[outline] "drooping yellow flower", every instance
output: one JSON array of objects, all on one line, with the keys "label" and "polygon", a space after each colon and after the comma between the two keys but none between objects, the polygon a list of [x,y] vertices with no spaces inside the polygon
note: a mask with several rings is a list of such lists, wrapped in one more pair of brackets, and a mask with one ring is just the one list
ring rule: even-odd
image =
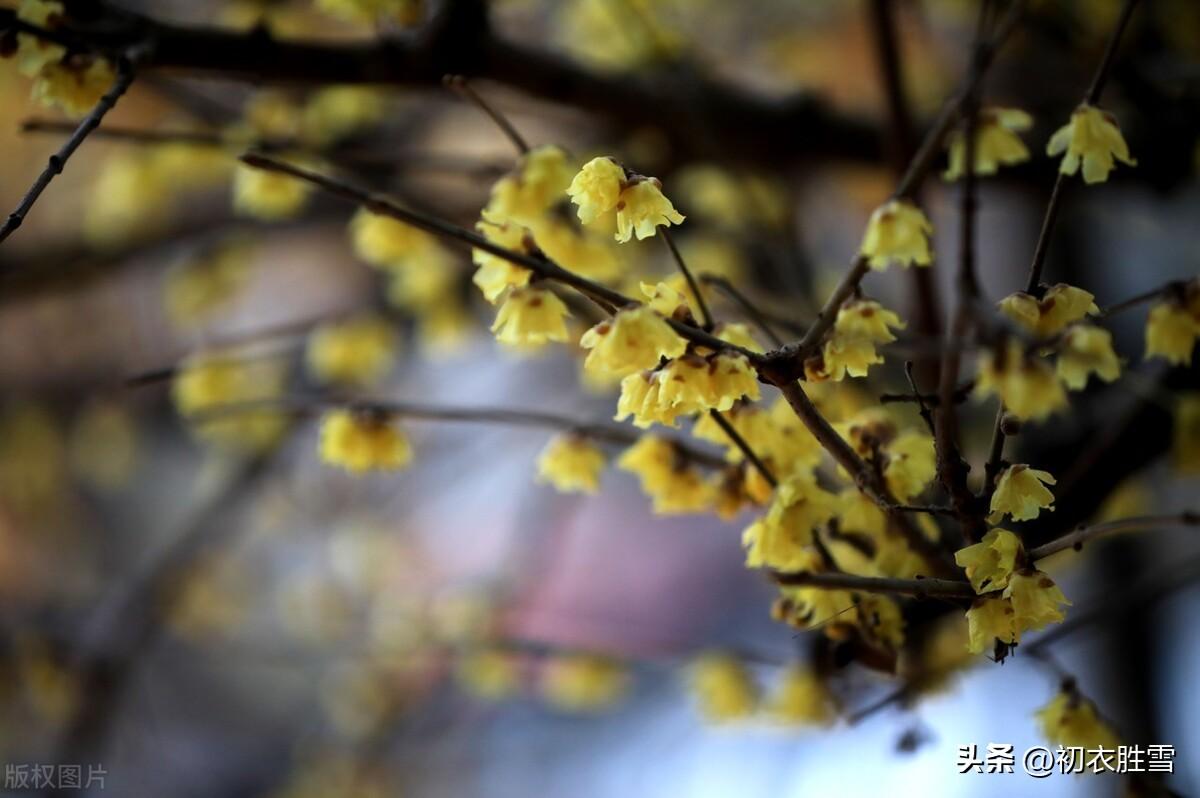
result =
[{"label": "drooping yellow flower", "polygon": [[659,376],[658,402],[681,413],[690,414],[712,409],[723,412],[729,410],[735,402],[744,399],[757,400],[761,396],[757,374],[743,355],[719,352],[705,357],[694,354],[686,354],[670,361],[662,370]]},{"label": "drooping yellow flower", "polygon": [[[215,415],[197,420],[192,429],[202,440],[235,451],[254,451],[268,448],[276,442],[286,427],[286,417],[278,410],[267,407],[261,409],[236,407],[243,404],[265,403],[281,396],[284,385],[285,370],[281,362],[265,360],[240,360],[223,353],[202,353],[191,357],[181,364],[172,382],[172,398],[178,411],[185,419],[210,413]],[[221,407],[230,406],[229,413],[221,412]]]},{"label": "drooping yellow flower", "polygon": [[618,253],[618,248],[607,236],[580,226],[575,220],[560,213],[551,212],[546,214],[530,227],[534,241],[547,258],[575,274],[594,280],[605,282],[616,280],[624,273],[625,268]]},{"label": "drooping yellow flower", "polygon": [[625,180],[625,170],[611,158],[602,156],[594,158],[583,166],[574,177],[567,189],[567,193],[577,208],[578,217],[585,225],[589,225],[617,206]]},{"label": "drooping yellow flower", "polygon": [[572,179],[572,167],[566,152],[556,146],[548,145],[536,148],[521,156],[513,170],[499,179],[493,187],[485,212],[488,217],[500,222],[510,222],[532,228],[542,221],[544,214],[561,199]]},{"label": "drooping yellow flower", "polygon": [[665,403],[660,400],[663,372],[644,371],[631,374],[622,379],[620,385],[620,394],[614,420],[621,421],[632,416],[632,423],[642,429],[646,429],[657,423],[672,427],[677,426],[677,418],[685,413],[684,407]]},{"label": "drooping yellow flower", "polygon": [[324,462],[357,474],[375,470],[399,470],[408,465],[412,457],[411,446],[401,430],[386,418],[374,413],[340,409],[327,412],[321,420],[320,431],[319,454]]},{"label": "drooping yellow flower", "polygon": [[634,234],[639,241],[654,236],[657,227],[681,224],[686,217],[676,211],[669,199],[663,194],[660,182],[655,178],[648,178],[634,183],[622,190],[617,206],[617,226],[616,241],[627,243]]},{"label": "drooping yellow flower", "polygon": [[884,469],[884,476],[890,491],[900,502],[908,502],[920,495],[936,474],[936,453],[932,438],[926,434],[915,430],[904,430],[884,446],[884,450],[887,460]]},{"label": "drooping yellow flower", "polygon": [[570,712],[594,712],[606,709],[619,702],[628,693],[630,678],[625,666],[613,660],[593,655],[574,654],[552,657],[544,662],[539,681],[540,691],[545,700],[558,709]]},{"label": "drooping yellow flower", "polygon": [[990,512],[1000,515],[1008,515],[1015,521],[1024,521],[1036,518],[1042,509],[1053,510],[1054,495],[1044,484],[1056,485],[1054,477],[1048,472],[1031,468],[1025,464],[1011,465],[1001,473],[991,498]]},{"label": "drooping yellow flower", "polygon": [[[488,302],[497,304],[508,288],[518,288],[527,285],[532,276],[532,271],[515,264],[509,260],[477,248],[472,251],[472,260],[478,266],[471,280],[481,291]],[[532,249],[527,229],[515,223],[497,223],[486,216],[476,224],[476,228],[489,241],[511,251],[528,255]]]},{"label": "drooping yellow flower", "polygon": [[210,253],[181,263],[169,270],[164,285],[164,302],[168,317],[179,327],[187,328],[204,321],[238,294],[249,280],[250,251],[243,241],[232,240],[223,243]]},{"label": "drooping yellow flower", "polygon": [[1112,382],[1120,376],[1120,361],[1112,347],[1112,335],[1106,330],[1090,325],[1079,325],[1066,330],[1060,345],[1056,365],[1056,374],[1071,391],[1085,389],[1090,375],[1094,374],[1105,382]]},{"label": "drooping yellow flower", "polygon": [[997,395],[1009,411],[1022,420],[1042,420],[1067,405],[1067,396],[1053,369],[1041,358],[1026,356],[1021,345],[1010,339],[1002,352],[984,351],[980,356],[975,391],[977,396]]},{"label": "drooping yellow flower", "polygon": [[550,483],[559,491],[564,493],[579,492],[593,494],[599,491],[599,479],[607,460],[604,453],[587,439],[577,435],[560,435],[552,439],[540,454],[537,463],[537,481]]},{"label": "drooping yellow flower", "polygon": [[151,153],[134,150],[118,152],[105,158],[89,190],[89,198],[84,210],[82,232],[89,244],[104,249],[113,249],[148,236],[165,228],[177,197],[177,184],[172,184],[156,171]]},{"label": "drooping yellow flower", "polygon": [[137,464],[137,431],[135,423],[127,409],[121,405],[110,401],[94,401],[85,406],[74,423],[70,439],[70,460],[73,471],[91,485],[102,490],[115,490],[127,484]]},{"label": "drooping yellow flower", "polygon": [[580,347],[590,350],[585,362],[585,369],[595,372],[623,375],[656,367],[662,358],[676,358],[684,354],[687,345],[685,340],[674,331],[661,316],[649,307],[641,306],[618,312],[612,319],[601,322],[584,333],[580,340]]},{"label": "drooping yellow flower", "polygon": [[47,107],[57,107],[70,117],[81,117],[88,113],[115,82],[116,74],[111,64],[106,59],[75,56],[67,62],[45,64],[38,73],[32,89],[33,99]]},{"label": "drooping yellow flower", "polygon": [[1043,734],[1049,742],[1065,747],[1081,747],[1085,750],[1096,750],[1100,748],[1117,749],[1121,740],[1115,732],[1100,716],[1092,702],[1072,688],[1062,690],[1044,707],[1035,714]]},{"label": "drooping yellow flower", "polygon": [[759,699],[759,690],[753,678],[743,663],[732,655],[715,652],[699,656],[688,668],[689,683],[701,714],[708,723],[724,723],[749,717],[755,712]]},{"label": "drooping yellow flower", "polygon": [[[66,48],[35,35],[20,32],[17,36],[17,63],[19,72],[28,77],[36,76],[45,66],[61,60],[66,54]],[[21,0],[16,13],[18,19],[46,30],[54,30],[64,18],[64,9],[61,3],[47,0]]]},{"label": "drooping yellow flower", "polygon": [[[780,597],[772,608],[772,617],[800,629],[819,628],[829,636],[843,639],[847,633],[853,633],[857,623],[857,597],[849,591],[810,586],[789,586],[780,588]],[[813,546],[806,549],[805,562],[797,571],[819,573],[827,570],[825,559]]]},{"label": "drooping yellow flower", "polygon": [[1087,315],[1099,314],[1092,293],[1062,282],[1046,289],[1041,301],[1024,292],[1016,292],[998,302],[998,308],[1010,319],[1040,338],[1049,338],[1073,323],[1082,319]]},{"label": "drooping yellow flower", "polygon": [[556,294],[545,288],[527,286],[510,290],[501,305],[491,328],[500,343],[513,346],[541,346],[548,342],[563,342],[569,338],[565,319],[570,315],[567,306]]},{"label": "drooping yellow flower", "polygon": [[609,0],[570,0],[553,6],[558,14],[557,37],[570,55],[599,70],[609,71],[630,70],[672,57],[681,48],[681,37],[661,21],[663,5],[652,0],[631,0],[621,11],[632,12],[636,22],[628,18],[626,13],[615,13]]},{"label": "drooping yellow flower", "polygon": [[961,549],[955,554],[955,562],[963,568],[976,593],[983,593],[1006,588],[1016,566],[1019,554],[1024,554],[1020,538],[1010,531],[997,528],[986,533],[980,542]]},{"label": "drooping yellow flower", "polygon": [[385,319],[375,315],[364,315],[321,325],[310,334],[306,349],[306,360],[309,371],[319,383],[364,387],[376,385],[386,377],[395,360],[397,349],[397,335],[392,325]]},{"label": "drooping yellow flower", "polygon": [[905,267],[910,265],[927,266],[932,262],[929,238],[933,231],[932,225],[921,209],[908,200],[893,199],[876,208],[869,220],[860,249],[860,254],[868,258],[870,267],[877,270],[883,270],[893,261]]},{"label": "drooping yellow flower", "polygon": [[876,352],[876,345],[896,340],[890,328],[904,329],[905,325],[895,313],[884,308],[877,302],[866,300],[853,300],[846,303],[839,309],[834,326],[824,345],[820,367],[815,370],[820,375],[839,382],[847,375],[854,377],[866,377],[870,365],[884,362],[883,357]]},{"label": "drooping yellow flower", "polygon": [[1156,305],[1151,309],[1146,326],[1145,339],[1145,358],[1161,357],[1174,365],[1187,365],[1191,360],[1195,342],[1200,333],[1200,313],[1175,301],[1167,301]]},{"label": "drooping yellow flower", "polygon": [[247,145],[260,141],[289,141],[295,138],[300,131],[301,119],[301,109],[290,95],[277,90],[264,90],[256,92],[249,97],[244,106],[241,122],[226,133],[227,140]]},{"label": "drooping yellow flower", "polygon": [[313,187],[308,182],[287,174],[256,168],[239,162],[234,171],[233,190],[233,208],[240,214],[266,221],[279,221],[293,218],[303,211],[313,193]]},{"label": "drooping yellow flower", "polygon": [[814,530],[828,522],[837,510],[836,498],[819,487],[812,476],[795,476],[780,484],[767,512],[744,530],[741,543],[746,550],[745,564],[749,568],[768,568],[785,572],[805,570],[811,565],[811,549]]},{"label": "drooping yellow flower", "polygon": [[456,670],[458,681],[464,688],[477,697],[494,701],[514,695],[520,687],[520,672],[516,658],[504,651],[494,647],[482,647],[464,652],[458,659]]},{"label": "drooping yellow flower", "polygon": [[689,312],[695,317],[696,304],[684,277],[680,274],[654,284],[642,281],[639,286],[641,292],[646,299],[648,306],[668,318],[679,318]]},{"label": "drooping yellow flower", "polygon": [[319,148],[327,147],[375,125],[383,119],[387,109],[386,97],[378,88],[367,86],[343,85],[322,88],[312,93],[307,99],[301,112],[300,129],[303,140]]},{"label": "drooping yellow flower", "polygon": [[586,225],[592,224],[610,211],[616,210],[616,241],[627,242],[635,235],[640,240],[654,236],[657,226],[683,223],[684,219],[662,192],[661,184],[657,179],[639,176],[627,176],[624,169],[612,159],[603,156],[595,158],[584,166],[571,182],[566,191],[576,206],[580,220]]},{"label": "drooping yellow flower", "polygon": [[1131,167],[1136,165],[1136,160],[1130,157],[1129,150],[1114,117],[1109,113],[1084,103],[1073,112],[1070,122],[1054,133],[1047,145],[1047,155],[1055,156],[1065,153],[1060,166],[1060,173],[1073,176],[1082,167],[1083,178],[1086,184],[1104,183],[1115,166],[1114,158]]},{"label": "drooping yellow flower", "polygon": [[695,467],[686,462],[676,447],[668,441],[653,435],[644,435],[618,458],[618,467],[638,476],[643,491],[652,498],[653,509],[656,514],[674,514],[704,512],[710,508],[714,499],[712,486],[707,482]]},{"label": "drooping yellow flower", "polygon": [[774,721],[791,726],[826,726],[834,719],[836,710],[833,698],[825,684],[810,668],[794,664],[786,667],[780,675],[766,702],[766,710]]},{"label": "drooping yellow flower", "polygon": [[1015,612],[1010,601],[1006,599],[977,599],[966,613],[968,624],[968,651],[977,654],[991,648],[995,639],[1010,645],[1019,641],[1019,634],[1015,622]]},{"label": "drooping yellow flower", "polygon": [[1018,633],[1040,629],[1048,624],[1061,622],[1065,617],[1058,606],[1071,604],[1051,578],[1044,573],[1035,569],[1030,569],[1025,571],[1017,571],[1011,575],[1003,596],[1010,601],[1014,612],[1013,621]]},{"label": "drooping yellow flower", "polygon": [[[1028,130],[1032,125],[1032,117],[1020,109],[989,107],[980,110],[976,121],[973,174],[982,176],[995,174],[1000,166],[1010,166],[1029,160],[1029,152],[1017,133]],[[964,129],[953,133],[949,140],[949,165],[942,177],[946,180],[957,180],[965,174],[966,149],[966,137]]]},{"label": "drooping yellow flower", "polygon": [[1175,411],[1173,421],[1173,430],[1172,457],[1175,467],[1184,473],[1193,474],[1200,472],[1200,392],[1182,392],[1176,396]]},{"label": "drooping yellow flower", "polygon": [[348,22],[364,24],[376,23],[385,20],[404,27],[411,27],[422,21],[424,14],[424,0],[315,0],[316,7],[329,15]]}]

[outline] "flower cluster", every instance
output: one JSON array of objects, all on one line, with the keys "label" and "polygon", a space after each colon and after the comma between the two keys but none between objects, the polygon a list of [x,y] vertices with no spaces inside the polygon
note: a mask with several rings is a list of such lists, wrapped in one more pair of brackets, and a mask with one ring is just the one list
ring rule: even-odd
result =
[{"label": "flower cluster", "polygon": [[652,237],[659,225],[681,224],[684,219],[662,192],[658,179],[627,175],[625,169],[609,157],[597,157],[587,163],[572,180],[566,192],[577,207],[579,219],[586,225],[602,224],[605,216],[615,214],[616,238],[617,242],[628,242],[634,234],[639,240]]}]

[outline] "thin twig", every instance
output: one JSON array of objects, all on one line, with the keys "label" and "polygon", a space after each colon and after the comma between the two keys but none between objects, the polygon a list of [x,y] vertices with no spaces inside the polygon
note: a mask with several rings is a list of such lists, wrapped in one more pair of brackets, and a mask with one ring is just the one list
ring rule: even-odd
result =
[{"label": "thin twig", "polygon": [[1186,283],[1182,281],[1171,281],[1166,284],[1157,288],[1147,291],[1105,307],[1101,309],[1098,318],[1108,318],[1147,302],[1151,302],[1172,292],[1182,290]]},{"label": "thin twig", "polygon": [[915,382],[913,371],[913,361],[905,361],[904,368],[905,374],[912,393],[912,399],[918,404],[918,412],[931,435],[936,434],[932,413],[929,407]]},{"label": "thin twig", "polygon": [[484,99],[469,83],[465,77],[460,75],[446,75],[443,80],[446,86],[476,106],[488,116],[511,142],[517,150],[519,155],[524,155],[529,153],[531,149],[529,145],[512,123],[491,104]]},{"label": "thin twig", "polygon": [[678,269],[684,277],[689,288],[695,297],[700,313],[704,331],[712,331],[715,325],[714,320],[701,292],[700,286],[684,260],[666,226],[662,226],[659,232],[667,246]]},{"label": "thin twig", "polygon": [[774,475],[768,467],[754,451],[750,445],[723,415],[715,409],[710,409],[709,414],[722,430],[738,448],[746,459],[760,474],[767,483],[773,488],[777,487],[777,481]]},{"label": "thin twig", "polygon": [[775,332],[767,318],[766,314],[758,308],[726,278],[718,275],[705,273],[698,276],[700,282],[706,285],[710,285],[733,300],[775,347],[780,347],[784,345],[783,339]]},{"label": "thin twig", "polygon": [[116,77],[113,84],[78,125],[73,133],[57,152],[50,156],[45,168],[0,228],[0,243],[5,240],[22,225],[28,213],[54,178],[63,171],[67,162],[82,143],[100,124],[106,114],[112,109],[134,80],[134,53],[118,60]]},{"label": "thin twig", "polygon": [[860,591],[865,592],[910,595],[921,597],[935,596],[939,597],[973,599],[978,597],[969,583],[961,580],[929,578],[921,579],[907,579],[863,576],[837,572],[770,572],[770,578],[778,584],[789,586],[809,586],[823,589]]},{"label": "thin twig", "polygon": [[[472,246],[528,269],[540,277],[567,285],[588,297],[618,308],[635,307],[639,303],[614,290],[569,271],[549,259],[512,251],[494,243],[479,234],[430,215],[401,206],[388,197],[363,190],[343,181],[257,153],[245,153],[239,159],[250,167],[286,174],[311,183],[327,192],[359,205],[374,213],[398,219],[419,229]],[[732,350],[744,355],[754,364],[762,358],[759,354],[722,340],[703,329],[669,318],[668,323],[684,338],[715,350]]]},{"label": "thin twig", "polygon": [[1070,548],[1081,548],[1083,544],[1102,535],[1118,532],[1142,529],[1150,527],[1181,526],[1200,526],[1200,514],[1190,511],[1172,515],[1143,516],[1121,519],[1109,522],[1080,527],[1072,532],[1055,539],[1028,552],[1028,556],[1033,562]]}]

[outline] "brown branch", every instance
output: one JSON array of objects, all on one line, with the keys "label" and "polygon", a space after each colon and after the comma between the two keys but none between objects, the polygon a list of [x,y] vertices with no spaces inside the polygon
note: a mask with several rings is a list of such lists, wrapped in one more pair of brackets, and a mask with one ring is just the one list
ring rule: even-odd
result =
[{"label": "brown branch", "polygon": [[144,51],[138,50],[118,60],[116,77],[112,86],[102,95],[93,108],[80,122],[72,134],[56,153],[50,156],[44,169],[4,223],[0,228],[0,242],[4,241],[21,226],[29,212],[53,179],[63,171],[67,162],[87,137],[98,128],[106,114],[112,109],[134,80],[134,64]]},{"label": "brown branch", "polygon": [[704,330],[711,332],[716,324],[701,292],[700,286],[685,262],[675,243],[671,234],[665,225],[658,231],[663,239],[678,269],[685,279],[688,286],[696,300]]},{"label": "brown branch", "polygon": [[744,438],[720,412],[715,409],[710,409],[709,414],[726,435],[737,447],[746,459],[760,474],[769,485],[774,489],[778,484],[774,475]]},{"label": "brown branch", "polygon": [[758,328],[775,347],[783,347],[784,341],[773,329],[765,313],[756,306],[725,277],[708,273],[699,275],[700,282],[706,285],[710,285],[728,297],[740,307],[746,317],[755,324]]},{"label": "brown branch", "polygon": [[770,572],[770,577],[776,584],[788,586],[809,586],[822,589],[841,590],[908,595],[924,598],[929,597],[975,599],[977,595],[969,583],[962,580],[929,578],[921,579],[906,579],[862,576],[837,572]]},{"label": "brown branch", "polygon": [[[308,182],[335,196],[357,204],[372,212],[395,218],[421,230],[477,248],[530,270],[540,277],[569,286],[585,296],[616,308],[634,307],[639,303],[614,290],[569,271],[549,259],[516,252],[497,245],[479,234],[425,213],[403,207],[388,197],[363,190],[343,181],[257,153],[246,153],[239,159],[248,166],[289,175]],[[706,331],[673,319],[667,321],[684,338],[715,350],[732,350],[744,355],[752,362],[757,362],[761,356],[744,348],[725,342]]]},{"label": "brown branch", "polygon": [[1109,522],[1080,527],[1072,532],[1055,539],[1028,552],[1028,557],[1033,561],[1039,560],[1070,548],[1080,549],[1083,544],[1099,536],[1111,533],[1156,527],[1171,526],[1200,526],[1200,514],[1193,512],[1183,512],[1175,515],[1144,516],[1121,519]]},{"label": "brown branch", "polygon": [[524,155],[530,152],[530,146],[512,123],[491,104],[484,99],[469,83],[466,78],[460,75],[447,75],[444,79],[445,85],[480,109],[484,114],[488,116],[515,147],[519,155]]}]

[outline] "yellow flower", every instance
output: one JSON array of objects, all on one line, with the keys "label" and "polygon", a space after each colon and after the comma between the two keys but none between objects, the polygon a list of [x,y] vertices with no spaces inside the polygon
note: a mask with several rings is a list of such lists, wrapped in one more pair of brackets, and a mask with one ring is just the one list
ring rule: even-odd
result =
[{"label": "yellow flower", "polygon": [[852,377],[866,377],[870,365],[885,361],[876,351],[876,345],[896,340],[890,328],[903,329],[905,325],[895,313],[884,308],[878,302],[863,300],[855,300],[846,303],[839,309],[833,329],[823,348],[822,364],[817,371],[822,375],[835,381],[841,381],[847,374]]},{"label": "yellow flower", "polygon": [[0,500],[19,511],[36,511],[48,507],[58,496],[66,475],[66,458],[61,434],[51,413],[40,404],[20,403],[4,407],[0,417]]},{"label": "yellow flower", "polygon": [[320,430],[319,455],[324,462],[358,474],[374,470],[396,470],[404,468],[411,461],[412,451],[409,442],[402,432],[385,418],[373,413],[348,410],[334,410],[325,414],[321,421]]},{"label": "yellow flower", "polygon": [[301,111],[291,97],[279,91],[268,90],[255,92],[244,105],[243,120],[240,126],[236,126],[226,134],[227,138],[240,142],[238,137],[245,137],[247,143],[264,140],[285,141],[293,139],[299,132],[301,121]]},{"label": "yellow flower", "polygon": [[426,259],[430,251],[439,247],[435,239],[427,233],[392,217],[374,213],[365,208],[359,208],[349,223],[349,232],[352,246],[356,255],[370,265],[392,271],[407,264]]},{"label": "yellow flower", "polygon": [[312,193],[312,187],[308,182],[289,175],[257,168],[240,163],[235,167],[233,185],[233,207],[239,214],[267,221],[279,221],[295,217],[304,209]]},{"label": "yellow flower", "polygon": [[635,21],[631,21],[625,13],[615,13],[610,0],[570,0],[553,6],[558,12],[558,37],[571,56],[595,68],[607,71],[628,70],[668,58],[680,49],[680,36],[658,20],[666,6],[651,0],[632,0],[619,11],[633,11]]},{"label": "yellow flower", "polygon": [[1200,472],[1200,392],[1183,392],[1177,395],[1173,424],[1173,459],[1175,467],[1184,473],[1193,474]]},{"label": "yellow flower", "polygon": [[[1028,113],[1018,109],[992,107],[981,109],[978,115],[975,134],[973,173],[977,175],[994,175],[1001,165],[1010,166],[1029,160],[1029,152],[1017,133],[1027,130],[1032,126],[1032,119]],[[949,165],[942,177],[946,180],[957,180],[965,174],[966,147],[965,130],[955,131],[949,139]]]},{"label": "yellow flower", "polygon": [[656,367],[662,358],[676,358],[684,354],[687,342],[676,333],[664,319],[649,307],[641,306],[618,312],[612,319],[604,321],[589,329],[580,339],[580,347],[590,350],[584,364],[587,371],[624,375]]},{"label": "yellow flower", "polygon": [[793,664],[784,669],[767,702],[767,711],[773,720],[787,725],[806,726],[826,726],[836,717],[834,701],[826,686],[811,669]]},{"label": "yellow flower", "polygon": [[1053,369],[1043,360],[1026,356],[1021,345],[1010,338],[1005,348],[999,355],[990,350],[981,353],[975,391],[977,396],[997,395],[1009,411],[1022,420],[1042,420],[1067,405],[1066,394]]},{"label": "yellow flower", "polygon": [[343,321],[321,325],[310,334],[306,350],[306,359],[309,370],[318,382],[367,387],[379,384],[390,370],[397,354],[397,335],[391,324],[383,318],[372,315],[364,315]]},{"label": "yellow flower", "polygon": [[1031,520],[1037,517],[1042,509],[1053,510],[1054,495],[1044,484],[1055,485],[1056,481],[1050,473],[1021,464],[1008,467],[1001,473],[991,498],[990,511],[1001,516],[1007,514],[1015,521]]},{"label": "yellow flower", "polygon": [[300,128],[305,141],[319,148],[326,147],[377,124],[383,119],[387,108],[386,97],[377,87],[345,85],[319,89],[309,96],[302,110]]},{"label": "yellow flower", "polygon": [[1121,739],[1099,715],[1094,704],[1073,689],[1062,690],[1044,707],[1037,712],[1036,716],[1043,734],[1049,742],[1065,747],[1081,747],[1085,750],[1095,750],[1100,748],[1117,749]]},{"label": "yellow flower", "polygon": [[[263,360],[241,361],[225,354],[200,354],[191,357],[180,365],[172,383],[172,398],[178,411],[185,419],[208,412],[218,412],[223,405],[235,406],[244,403],[265,402],[279,397],[283,392],[285,372],[280,363]],[[258,409],[232,409],[226,414],[197,421],[194,432],[202,439],[222,447],[240,451],[265,449],[274,444],[285,429],[287,419],[277,410],[268,408]]]},{"label": "yellow flower", "polygon": [[660,392],[662,384],[662,372],[643,371],[631,374],[623,378],[620,384],[620,394],[614,420],[622,421],[632,415],[634,425],[644,430],[657,423],[672,427],[677,426],[677,417],[685,413],[684,408],[660,402]]},{"label": "yellow flower", "polygon": [[900,502],[909,502],[922,493],[936,474],[936,455],[933,441],[927,434],[914,430],[905,430],[899,434],[883,448],[888,459],[884,468],[884,475],[889,489]]},{"label": "yellow flower", "polygon": [[759,691],[750,674],[742,662],[733,656],[721,653],[708,653],[697,658],[689,667],[689,683],[702,715],[709,723],[720,723],[747,718],[755,712],[759,698]]},{"label": "yellow flower", "polygon": [[[853,633],[857,619],[857,597],[846,590],[832,590],[822,587],[800,586],[796,587],[784,587],[780,589],[781,596],[772,609],[772,616],[797,628],[820,628],[830,637],[844,636],[846,632]],[[796,571],[820,573],[827,569],[822,555],[811,547],[807,551],[804,566]]]},{"label": "yellow flower", "polygon": [[575,274],[599,281],[613,281],[622,275],[624,267],[618,255],[616,246],[608,237],[581,227],[571,218],[550,212],[530,226],[536,245],[549,259]]},{"label": "yellow flower", "polygon": [[692,353],[672,360],[659,373],[658,404],[671,408],[679,413],[689,414],[714,409],[722,412],[730,409],[735,402],[745,398],[756,400],[760,398],[760,389],[757,374],[744,355],[721,352],[704,358]]},{"label": "yellow flower", "polygon": [[567,193],[577,208],[578,217],[585,225],[589,225],[617,206],[625,180],[625,170],[611,158],[602,156],[591,160],[575,175],[567,189]]},{"label": "yellow flower", "polygon": [[[17,35],[18,48],[17,55],[18,71],[28,77],[33,77],[47,65],[61,60],[66,54],[66,48],[31,34],[21,33]],[[22,0],[17,9],[17,18],[43,29],[54,30],[64,17],[64,8],[60,2],[49,2],[45,0]]]},{"label": "yellow flower", "polygon": [[1146,341],[1145,358],[1160,357],[1175,365],[1186,365],[1190,362],[1196,339],[1200,334],[1200,320],[1192,310],[1173,301],[1169,301],[1155,305],[1150,312],[1147,323],[1145,337]]},{"label": "yellow flower", "polygon": [[695,304],[685,278],[681,275],[675,275],[667,280],[651,284],[647,282],[641,282],[639,286],[641,292],[646,299],[649,307],[668,318],[679,318],[679,314],[694,313]]},{"label": "yellow flower", "polygon": [[539,684],[542,695],[550,704],[561,710],[572,712],[594,712],[608,708],[620,701],[628,693],[630,679],[626,668],[616,661],[593,655],[574,654],[549,658],[543,665]]},{"label": "yellow flower", "polygon": [[552,206],[559,202],[571,182],[572,170],[566,153],[558,146],[548,145],[533,149],[521,157],[512,172],[500,178],[493,187],[489,201],[485,209],[485,215],[498,221],[515,223],[528,227],[536,226]]},{"label": "yellow flower", "polygon": [[1056,367],[1056,375],[1070,390],[1081,390],[1086,387],[1090,375],[1094,373],[1104,382],[1112,382],[1120,376],[1120,361],[1112,347],[1112,336],[1108,331],[1091,325],[1080,325],[1067,330],[1060,345]]},{"label": "yellow flower", "polygon": [[881,271],[894,261],[906,267],[912,264],[927,266],[933,261],[928,240],[933,231],[932,225],[921,209],[908,200],[893,199],[878,207],[871,215],[860,249],[860,254],[868,258],[870,267]]},{"label": "yellow flower", "polygon": [[[496,304],[507,289],[526,286],[532,276],[532,272],[505,259],[480,249],[473,249],[472,260],[478,266],[471,280],[481,291],[489,303]],[[490,241],[511,251],[528,254],[530,250],[527,229],[514,223],[497,223],[485,218],[476,223],[476,229]]]},{"label": "yellow flower", "polygon": [[230,301],[247,283],[249,275],[249,248],[240,241],[227,241],[205,256],[184,262],[172,268],[167,274],[164,286],[164,301],[168,316],[177,326],[187,328],[207,319],[218,309]]},{"label": "yellow flower", "polygon": [[1003,594],[1003,598],[1010,600],[1014,613],[1013,619],[1017,633],[1040,629],[1048,624],[1061,622],[1065,616],[1059,608],[1060,604],[1069,606],[1071,603],[1053,581],[1044,573],[1033,569],[1013,573]]},{"label": "yellow flower", "polygon": [[980,599],[975,602],[966,614],[968,625],[968,650],[973,653],[981,653],[991,648],[994,640],[999,640],[1003,643],[1011,644],[1019,641],[1019,635],[1015,623],[1015,613],[1011,602],[1006,599]]},{"label": "yellow flower", "polygon": [[834,515],[836,508],[836,498],[819,487],[812,476],[797,476],[780,484],[768,511],[744,530],[741,543],[746,550],[746,567],[751,568],[768,568],[786,572],[807,570],[811,564],[811,546],[813,542],[813,530],[827,523]]},{"label": "yellow flower", "polygon": [[638,476],[642,489],[652,498],[653,509],[656,514],[674,514],[704,512],[710,508],[714,499],[713,488],[694,467],[686,463],[674,445],[664,439],[645,434],[619,457],[618,467]]},{"label": "yellow flower", "polygon": [[499,700],[515,694],[520,686],[520,673],[517,661],[513,656],[497,648],[484,647],[464,652],[458,659],[456,670],[458,680],[469,692],[478,697],[489,700]]},{"label": "yellow flower", "polygon": [[66,114],[73,117],[80,117],[88,113],[115,82],[116,75],[110,63],[102,58],[89,59],[81,61],[76,57],[67,62],[46,64],[39,72],[33,86],[32,95],[35,100],[48,107],[58,107]]},{"label": "yellow flower", "polygon": [[501,305],[491,329],[496,335],[497,340],[503,344],[517,346],[540,346],[548,342],[563,342],[569,338],[565,320],[570,314],[564,302],[549,289],[534,287],[522,287],[510,290]]},{"label": "yellow flower", "polygon": [[365,24],[378,22],[385,19],[405,27],[410,27],[419,23],[424,17],[424,0],[315,0],[316,7],[329,15],[348,22]]},{"label": "yellow flower", "polygon": [[681,224],[685,217],[679,214],[662,192],[660,182],[655,178],[636,177],[627,178],[624,169],[611,158],[597,157],[588,162],[572,180],[567,190],[581,221],[586,225],[592,224],[610,211],[616,210],[616,241],[627,243],[634,234],[640,240],[653,236],[658,225]]},{"label": "yellow flower", "polygon": [[1115,167],[1114,158],[1130,166],[1135,166],[1137,161],[1130,157],[1128,147],[1112,115],[1095,107],[1085,104],[1080,106],[1073,112],[1070,122],[1054,133],[1047,145],[1047,155],[1054,156],[1066,153],[1060,166],[1060,172],[1067,175],[1076,174],[1082,162],[1084,183],[1093,184],[1106,181],[1110,173]]},{"label": "yellow flower", "polygon": [[662,192],[660,182],[655,178],[647,178],[633,184],[622,190],[617,206],[617,226],[616,241],[627,243],[634,234],[640,240],[654,236],[657,226],[668,226],[672,224],[681,224],[686,218],[677,212],[672,204]]},{"label": "yellow flower", "polygon": [[540,455],[537,462],[537,478],[539,482],[549,482],[559,491],[564,493],[579,492],[594,494],[599,490],[599,479],[607,460],[602,451],[586,439],[576,435],[560,435],[550,441]]},{"label": "yellow flower", "polygon": [[1059,283],[1047,289],[1041,300],[1023,292],[1017,292],[1001,300],[997,306],[1007,317],[1040,338],[1047,338],[1056,334],[1072,323],[1081,320],[1086,316],[1100,313],[1092,294],[1082,289],[1063,283]]},{"label": "yellow flower", "polygon": [[955,562],[963,568],[975,591],[981,593],[1002,589],[1006,587],[1017,563],[1018,554],[1023,555],[1023,547],[1019,537],[1010,531],[1002,529],[993,529],[985,534],[981,542],[961,549],[955,554]]}]

